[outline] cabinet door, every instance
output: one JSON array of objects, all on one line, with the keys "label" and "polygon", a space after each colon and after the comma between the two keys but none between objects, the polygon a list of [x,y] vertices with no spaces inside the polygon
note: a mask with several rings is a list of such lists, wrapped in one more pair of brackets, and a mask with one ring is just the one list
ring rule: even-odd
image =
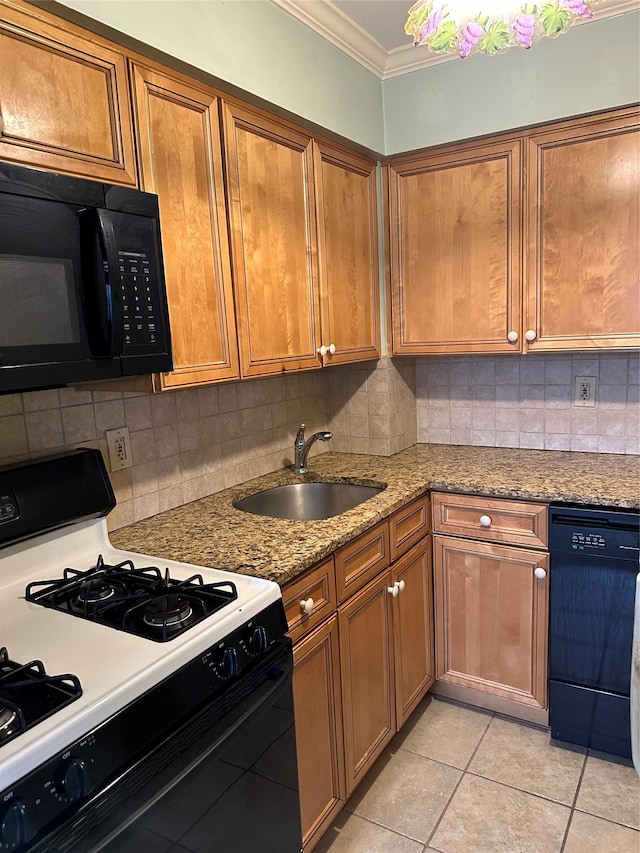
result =
[{"label": "cabinet door", "polygon": [[547,689],[547,617],[548,585],[547,578],[538,579],[533,572],[537,568],[548,570],[548,556],[542,553],[450,537],[434,536],[436,648],[436,678],[456,684],[473,688],[536,707],[545,708]]},{"label": "cabinet door", "polygon": [[427,537],[392,566],[392,585],[398,583],[399,594],[393,598],[393,624],[396,695],[396,718],[398,731],[434,681],[434,637],[432,592],[433,584],[430,554],[430,544]]},{"label": "cabinet door", "polygon": [[227,180],[234,282],[239,326],[239,338],[242,376],[254,376],[322,366],[316,351],[319,344],[319,318],[312,151],[311,138],[303,132],[243,108],[226,104],[224,108],[224,127],[227,158]]},{"label": "cabinet door", "polygon": [[130,107],[124,54],[101,39],[27,4],[13,2],[0,6],[0,159],[77,176],[118,184],[136,185],[136,177]]},{"label": "cabinet door", "polygon": [[318,234],[322,343],[328,349],[332,344],[336,352],[329,351],[324,357],[325,364],[354,362],[379,357],[379,288],[377,220],[376,167],[374,162],[325,143],[315,142],[314,149]]},{"label": "cabinet door", "polygon": [[637,347],[640,343],[640,126],[638,110],[626,110],[619,113],[575,122],[532,136],[528,143],[528,219],[527,316],[525,327],[535,339],[525,345],[531,351],[544,351],[591,347],[614,348]]},{"label": "cabinet door", "polygon": [[[389,167],[390,247],[393,323],[393,353],[398,354],[501,352],[519,351],[521,238],[520,215],[520,140],[500,144],[460,147],[437,155],[408,158],[391,162]],[[509,332],[517,334],[513,342],[508,339]]]},{"label": "cabinet door", "polygon": [[158,194],[159,200],[162,238],[175,370],[161,376],[161,387],[168,389],[239,377],[238,361],[223,187],[217,98],[208,91],[144,66],[132,64],[132,76],[142,184],[143,189]]},{"label": "cabinet door", "polygon": [[303,842],[306,850],[312,847],[344,803],[345,797],[342,722],[340,688],[337,615],[333,617],[294,647],[294,663],[293,686]]},{"label": "cabinet door", "polygon": [[344,717],[344,736],[347,796],[349,796],[396,731],[393,671],[391,611],[389,604],[391,577],[390,572],[385,572],[338,609],[339,619],[342,686]]}]

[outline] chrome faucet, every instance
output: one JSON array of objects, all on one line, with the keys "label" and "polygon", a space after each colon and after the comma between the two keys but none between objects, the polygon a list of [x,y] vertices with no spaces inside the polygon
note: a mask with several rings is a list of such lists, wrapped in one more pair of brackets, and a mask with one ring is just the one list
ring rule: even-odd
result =
[{"label": "chrome faucet", "polygon": [[308,472],[307,461],[309,450],[316,440],[320,440],[325,442],[331,439],[333,434],[327,431],[320,432],[316,432],[305,441],[304,433],[305,431],[305,423],[299,425],[294,445],[294,472],[297,474],[304,474]]}]

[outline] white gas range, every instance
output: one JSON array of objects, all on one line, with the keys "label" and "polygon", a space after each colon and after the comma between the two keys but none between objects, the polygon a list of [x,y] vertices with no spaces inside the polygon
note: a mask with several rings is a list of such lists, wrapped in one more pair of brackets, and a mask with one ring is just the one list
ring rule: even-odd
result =
[{"label": "white gas range", "polygon": [[[0,661],[0,850],[99,850],[111,839],[117,850],[119,834],[191,771],[212,745],[201,743],[203,732],[217,730],[216,741],[234,704],[243,707],[287,670],[290,685],[291,652],[279,587],[270,581],[119,551],[110,544],[104,515],[115,501],[98,451],[81,451],[27,465],[0,470],[0,647],[6,647],[5,662]],[[274,840],[274,851],[300,850],[299,813],[296,830],[285,848]],[[192,829],[172,841],[198,851]],[[240,784],[253,784],[260,773],[244,767],[253,776]],[[236,808],[249,797],[236,791]],[[150,778],[160,779],[167,777],[150,792]],[[156,835],[156,827],[141,828]],[[148,772],[138,771],[147,762]]]}]

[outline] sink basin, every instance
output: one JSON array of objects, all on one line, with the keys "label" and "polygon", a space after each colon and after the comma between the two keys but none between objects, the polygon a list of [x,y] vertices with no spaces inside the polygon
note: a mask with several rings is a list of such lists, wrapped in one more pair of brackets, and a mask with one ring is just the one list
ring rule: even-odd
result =
[{"label": "sink basin", "polygon": [[238,501],[234,505],[237,509],[257,515],[294,520],[318,520],[332,517],[355,507],[384,490],[387,485],[363,485],[340,482],[304,482],[283,485],[254,494]]}]

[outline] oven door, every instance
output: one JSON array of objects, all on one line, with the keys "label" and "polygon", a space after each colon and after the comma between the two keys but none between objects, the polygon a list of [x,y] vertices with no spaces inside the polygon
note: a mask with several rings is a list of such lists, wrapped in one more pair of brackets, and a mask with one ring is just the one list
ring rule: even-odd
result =
[{"label": "oven door", "polygon": [[302,847],[292,690],[293,661],[290,642],[286,639],[265,661],[259,683],[253,683],[250,694],[237,702],[235,697],[243,695],[242,675],[211,705],[207,705],[177,731],[93,799],[88,812],[34,849],[79,853],[120,853],[139,850],[151,853],[178,850],[195,853],[222,851],[237,853],[299,853]]}]

